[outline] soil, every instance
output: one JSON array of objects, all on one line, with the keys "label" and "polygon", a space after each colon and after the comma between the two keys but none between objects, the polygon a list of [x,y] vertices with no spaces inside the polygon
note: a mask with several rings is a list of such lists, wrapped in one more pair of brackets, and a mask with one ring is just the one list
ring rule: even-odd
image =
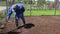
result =
[{"label": "soil", "polygon": [[[16,29],[16,28],[15,24],[14,19],[11,18],[9,23],[6,23],[6,28],[2,29],[0,32],[0,34],[60,34],[60,16],[28,16],[30,17],[25,17],[26,23],[27,25],[27,23],[31,23],[35,25],[34,27],[27,29],[23,27],[19,29]],[[23,24],[21,19],[19,22],[19,26],[22,26]],[[15,29],[17,30],[14,30]],[[12,31],[13,30],[15,31]],[[11,31],[13,32],[10,32]]]}]

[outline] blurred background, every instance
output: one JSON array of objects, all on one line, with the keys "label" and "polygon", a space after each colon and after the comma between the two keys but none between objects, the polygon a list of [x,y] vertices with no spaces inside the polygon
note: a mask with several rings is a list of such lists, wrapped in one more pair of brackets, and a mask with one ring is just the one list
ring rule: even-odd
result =
[{"label": "blurred background", "polygon": [[[18,3],[23,3],[24,7],[25,7],[25,11],[24,15],[27,16],[45,16],[49,15],[47,16],[54,15],[60,15],[60,0],[0,0],[0,21],[2,22],[6,17],[7,12],[10,6],[11,7],[13,4]],[[13,17],[14,17],[14,15],[10,16]]]},{"label": "blurred background", "polygon": [[[25,12],[25,16],[35,16],[48,15],[60,15],[60,0],[0,0],[0,11],[3,10],[4,13],[5,11],[8,12],[6,10],[10,9],[9,8],[9,7],[16,3],[23,3],[26,10]],[[2,6],[2,9],[1,8]],[[4,10],[4,9],[5,9],[5,10]]]}]

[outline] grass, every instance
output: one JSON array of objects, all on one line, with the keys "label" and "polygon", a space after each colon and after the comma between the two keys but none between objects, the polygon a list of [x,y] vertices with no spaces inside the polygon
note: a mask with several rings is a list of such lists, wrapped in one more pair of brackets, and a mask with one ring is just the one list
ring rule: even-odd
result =
[{"label": "grass", "polygon": [[[36,16],[47,15],[55,15],[55,10],[31,10],[31,12],[26,10],[24,14],[26,16],[30,16],[30,12],[32,16]],[[56,15],[60,15],[60,10],[56,10]]]},{"label": "grass", "polygon": [[[60,15],[60,10],[56,10],[56,14],[55,14],[55,10],[31,10],[31,13],[30,10],[26,10],[24,13],[24,16],[39,16],[48,15]],[[13,13],[12,16],[13,17],[14,17]]]},{"label": "grass", "polygon": [[[24,15],[25,16],[31,16],[29,15],[33,16],[37,16],[46,15],[55,15],[55,10],[25,10]],[[56,15],[60,15],[60,10],[56,10]],[[30,11],[31,11],[31,12],[30,13]],[[12,16],[13,16],[13,15],[12,14]]]},{"label": "grass", "polygon": [[[26,10],[24,14],[24,16],[38,16],[47,15],[60,15],[60,10],[56,10],[56,14],[55,14],[55,10],[31,10],[31,13],[30,10]],[[13,18],[13,15],[12,16]]]}]

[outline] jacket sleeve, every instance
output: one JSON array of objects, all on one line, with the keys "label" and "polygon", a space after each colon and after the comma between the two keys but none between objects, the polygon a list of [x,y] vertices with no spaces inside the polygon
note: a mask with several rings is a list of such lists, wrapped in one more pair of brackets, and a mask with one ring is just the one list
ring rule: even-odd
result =
[{"label": "jacket sleeve", "polygon": [[25,8],[23,6],[21,9],[22,12],[25,12]]},{"label": "jacket sleeve", "polygon": [[9,20],[12,13],[12,9],[9,9],[7,13],[7,20]]}]

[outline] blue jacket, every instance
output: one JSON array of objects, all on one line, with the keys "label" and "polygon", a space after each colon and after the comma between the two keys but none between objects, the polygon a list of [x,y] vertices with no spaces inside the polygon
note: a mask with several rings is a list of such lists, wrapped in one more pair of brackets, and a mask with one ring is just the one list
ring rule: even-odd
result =
[{"label": "blue jacket", "polygon": [[[23,14],[25,10],[24,6],[22,5],[24,4],[18,3],[14,5],[18,5],[21,9],[22,10],[18,10],[14,13],[16,13],[16,15]],[[14,8],[12,8],[13,4],[8,10],[7,15],[7,20],[9,20],[12,13],[13,13],[12,9]]]}]

